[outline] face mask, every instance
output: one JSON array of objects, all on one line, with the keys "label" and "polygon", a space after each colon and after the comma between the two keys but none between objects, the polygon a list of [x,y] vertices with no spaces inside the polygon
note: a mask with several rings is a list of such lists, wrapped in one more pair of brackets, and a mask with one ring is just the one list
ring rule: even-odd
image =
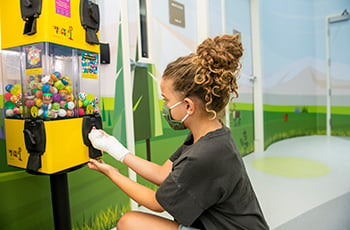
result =
[{"label": "face mask", "polygon": [[172,128],[175,130],[182,130],[186,129],[183,122],[186,120],[189,115],[188,113],[185,115],[183,119],[179,121],[175,120],[172,119],[171,115],[170,110],[174,108],[184,102],[182,101],[181,101],[177,103],[170,107],[168,107],[164,102],[163,106],[162,111],[163,116],[170,126]]}]

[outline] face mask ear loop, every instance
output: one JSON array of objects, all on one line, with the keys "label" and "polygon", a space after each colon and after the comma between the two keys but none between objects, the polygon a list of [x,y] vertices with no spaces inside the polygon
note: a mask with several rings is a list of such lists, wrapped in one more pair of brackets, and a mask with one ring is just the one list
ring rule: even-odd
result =
[{"label": "face mask ear loop", "polygon": [[184,102],[182,101],[180,101],[178,102],[173,105],[169,107],[170,110],[174,108]]},{"label": "face mask ear loop", "polygon": [[180,121],[183,122],[189,117],[189,113],[187,111],[187,113],[183,119]]}]

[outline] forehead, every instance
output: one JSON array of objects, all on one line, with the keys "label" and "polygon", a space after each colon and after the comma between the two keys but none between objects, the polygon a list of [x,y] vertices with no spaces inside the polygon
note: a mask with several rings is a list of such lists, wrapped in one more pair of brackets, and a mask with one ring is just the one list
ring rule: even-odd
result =
[{"label": "forehead", "polygon": [[172,80],[162,78],[160,82],[160,86],[161,92],[163,95],[163,96],[167,96],[167,94],[171,94],[172,90],[173,92],[172,87]]},{"label": "forehead", "polygon": [[160,86],[161,92],[163,96],[164,97],[169,99],[174,98],[178,98],[180,97],[179,93],[174,90],[173,85],[173,80],[171,79],[166,79],[162,78],[160,82]]}]

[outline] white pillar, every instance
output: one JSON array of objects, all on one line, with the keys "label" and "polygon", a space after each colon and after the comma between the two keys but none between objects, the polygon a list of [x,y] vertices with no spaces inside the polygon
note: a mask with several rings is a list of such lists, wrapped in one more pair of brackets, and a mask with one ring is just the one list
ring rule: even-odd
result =
[{"label": "white pillar", "polygon": [[[226,0],[221,0],[221,15],[222,29],[222,33],[225,34],[227,33],[226,28]],[[229,107],[229,103],[228,103],[225,109],[225,124],[229,129],[230,127],[230,118]]]},{"label": "white pillar", "polygon": [[255,135],[254,144],[255,152],[264,152],[264,130],[263,107],[263,101],[262,78],[261,53],[261,49],[260,40],[261,42],[260,33],[260,27],[259,20],[260,22],[259,9],[259,0],[251,0],[251,8],[252,46],[253,71],[253,75],[255,79],[254,82],[254,87],[253,91],[254,95],[254,131]]},{"label": "white pillar", "polygon": [[[121,0],[121,22],[122,44],[123,71],[124,85],[124,91],[125,117],[126,129],[127,147],[130,152],[134,154],[135,152],[134,124],[133,119],[133,115],[132,92],[132,85],[130,65],[129,36],[128,25],[129,27],[128,20],[128,9],[127,0]],[[136,173],[129,168],[128,170],[129,178],[136,181]],[[136,202],[130,199],[131,210],[137,210],[138,206]]]},{"label": "white pillar", "polygon": [[325,17],[325,26],[326,58],[326,131],[327,137],[331,135],[331,85],[330,66],[331,68],[330,49],[330,37],[329,24],[344,21],[346,21],[350,19],[349,12],[350,10],[347,9],[340,14],[330,15]]},{"label": "white pillar", "polygon": [[329,136],[331,135],[331,124],[330,126],[331,118],[331,96],[330,77],[330,54],[329,35],[329,18],[331,17],[326,17],[325,20],[325,32],[326,52],[326,135]]},{"label": "white pillar", "polygon": [[208,4],[208,0],[197,0],[197,32],[198,36],[197,38],[198,44],[199,44],[208,37],[209,32],[209,21]]}]

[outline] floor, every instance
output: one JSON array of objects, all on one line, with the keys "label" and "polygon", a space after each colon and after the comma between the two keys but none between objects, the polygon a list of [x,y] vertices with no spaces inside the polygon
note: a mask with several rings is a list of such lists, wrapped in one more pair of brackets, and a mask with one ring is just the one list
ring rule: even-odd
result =
[{"label": "floor", "polygon": [[[321,230],[335,230],[350,229],[350,220],[349,216],[350,210],[350,137],[305,136],[288,139],[273,144],[264,153],[254,153],[244,157],[244,160],[248,173],[260,202],[264,213],[271,229],[282,230],[301,230],[306,229],[310,230],[314,229]],[[295,173],[284,174],[281,169],[269,170],[265,170],[261,167],[256,167],[256,162],[260,162],[265,160],[274,158],[281,159],[286,158],[287,160],[291,158],[300,160],[300,165],[294,162],[289,166],[285,164],[280,164],[287,168],[286,171],[295,172]],[[304,167],[311,167],[320,174],[308,174]],[[300,171],[304,172],[304,175],[297,174]],[[266,165],[271,168],[268,160]]]},{"label": "floor", "polygon": [[[254,153],[250,154],[244,158],[245,165],[267,221],[273,230],[349,230],[350,228],[350,179],[350,137],[305,136],[301,137],[292,138],[275,143],[268,147],[266,151],[262,153]],[[160,214],[165,217],[172,218],[167,213]],[[146,208],[140,207],[141,211],[149,212]]]}]

